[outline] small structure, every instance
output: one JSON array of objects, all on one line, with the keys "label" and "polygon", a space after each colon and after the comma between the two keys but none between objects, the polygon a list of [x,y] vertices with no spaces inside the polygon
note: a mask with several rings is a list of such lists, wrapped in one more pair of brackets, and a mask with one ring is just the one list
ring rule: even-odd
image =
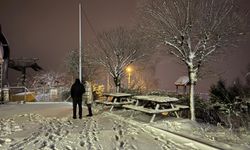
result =
[{"label": "small structure", "polygon": [[179,88],[180,86],[183,87],[183,94],[186,94],[187,92],[187,87],[189,83],[189,79],[188,76],[182,76],[180,77],[179,77],[175,83],[174,83],[176,87],[176,93],[179,94]]},{"label": "small structure", "polygon": [[27,68],[31,68],[35,71],[39,71],[43,69],[35,62],[39,59],[37,58],[22,58],[20,59],[11,59],[9,63],[9,67],[17,71],[20,71],[22,74],[22,85],[25,85],[26,77],[26,70]]},{"label": "small structure", "polygon": [[[9,46],[7,40],[2,32],[1,28],[1,24],[0,26],[0,103],[3,103],[4,97],[7,98],[10,96],[6,95],[2,95],[4,94],[8,94],[9,89],[8,76],[8,64],[9,60],[10,52]],[[4,90],[6,92],[3,92],[3,87],[5,87]]]}]

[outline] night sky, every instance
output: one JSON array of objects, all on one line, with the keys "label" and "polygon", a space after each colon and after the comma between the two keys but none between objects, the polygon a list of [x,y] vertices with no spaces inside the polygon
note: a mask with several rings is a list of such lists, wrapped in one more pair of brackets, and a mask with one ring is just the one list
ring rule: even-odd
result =
[{"label": "night sky", "polygon": [[[2,25],[2,29],[9,43],[11,51],[11,58],[18,58],[22,57],[31,58],[35,57],[39,59],[38,63],[46,70],[60,71],[64,71],[63,60],[68,52],[78,48],[78,4],[81,0],[0,0],[0,24]],[[110,29],[119,25],[126,26],[131,26],[136,23],[136,0],[82,0],[83,6],[93,26],[97,32]],[[247,65],[250,64],[250,41],[249,39],[237,48],[231,50],[226,54],[215,62],[212,63],[209,69],[213,71],[215,75],[209,75],[199,82],[197,87],[199,92],[206,92],[211,84],[216,82],[219,77],[226,79],[228,82],[232,82],[235,77],[243,77],[243,73]],[[186,66],[181,64],[173,57],[163,57],[156,67],[155,77],[160,81],[159,88],[170,90],[175,90],[174,82],[178,77],[186,74]],[[83,32],[84,44],[96,38],[91,30],[89,25],[83,19]],[[239,0],[243,7],[250,7],[250,0]],[[20,73],[10,69],[9,73],[11,77],[15,74],[19,74]]]}]

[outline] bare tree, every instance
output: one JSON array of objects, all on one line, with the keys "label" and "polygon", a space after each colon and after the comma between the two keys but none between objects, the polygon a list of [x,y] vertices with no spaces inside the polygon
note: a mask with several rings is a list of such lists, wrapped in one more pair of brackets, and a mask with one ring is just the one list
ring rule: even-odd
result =
[{"label": "bare tree", "polygon": [[61,86],[70,85],[70,83],[67,79],[67,78],[66,74],[57,72],[40,72],[40,73],[33,76],[32,77],[30,81],[28,83],[29,87],[34,88],[45,86],[49,87],[49,88],[57,86]]},{"label": "bare tree", "polygon": [[[133,76],[134,79],[133,80],[132,85],[136,87],[141,87],[141,92],[145,92],[144,93],[157,89],[159,82],[158,84],[158,80],[155,76],[156,70],[156,66],[158,63],[159,58],[155,56],[150,57],[152,58],[148,58],[146,61],[148,62],[143,61],[139,62],[134,65],[134,71],[132,72],[135,72]],[[155,54],[158,55],[160,54]],[[151,63],[148,63],[149,62]]]},{"label": "bare tree", "polygon": [[[93,81],[101,76],[98,75],[101,75],[100,70],[100,69],[96,64],[92,63],[89,57],[89,53],[91,53],[86,50],[88,49],[84,49],[84,52],[82,56],[83,75],[85,79],[89,81]],[[67,69],[69,74],[74,78],[80,78],[78,77],[79,71],[79,54],[78,50],[73,50],[68,53],[65,60],[65,65]]]},{"label": "bare tree", "polygon": [[246,28],[247,21],[246,20],[246,14],[240,12],[240,9],[237,5],[234,0],[148,0],[143,9],[143,23],[142,28],[149,33],[150,38],[154,38],[158,42],[166,46],[165,50],[179,59],[187,66],[190,82],[190,102],[191,120],[195,120],[194,93],[194,86],[197,81],[197,75],[201,66],[207,61],[210,56],[214,56],[222,52],[223,48],[236,45],[239,41],[240,37],[243,35]]},{"label": "bare tree", "polygon": [[121,80],[125,72],[126,67],[135,62],[146,56],[145,54],[146,54],[145,44],[143,44],[142,39],[143,36],[139,36],[139,33],[134,30],[129,30],[122,27],[117,28],[110,31],[104,32],[97,35],[98,42],[95,42],[97,43],[91,45],[90,49],[95,52],[93,57],[95,61],[103,67],[107,70],[112,77],[116,88],[116,92],[120,92]]},{"label": "bare tree", "polygon": [[129,74],[126,75],[123,81],[127,87],[127,90],[131,92],[145,93],[149,91],[157,88],[158,84],[158,80],[154,77],[155,73],[156,64],[155,64],[154,60],[150,59],[147,59],[148,62],[151,62],[149,63],[145,63],[145,61],[141,61],[133,64],[134,65],[130,65],[131,68],[133,68],[130,74],[130,85],[129,82]]},{"label": "bare tree", "polygon": [[78,76],[79,68],[79,54],[77,50],[73,50],[71,51],[66,55],[65,62],[64,62],[68,73],[74,78],[76,78]]}]

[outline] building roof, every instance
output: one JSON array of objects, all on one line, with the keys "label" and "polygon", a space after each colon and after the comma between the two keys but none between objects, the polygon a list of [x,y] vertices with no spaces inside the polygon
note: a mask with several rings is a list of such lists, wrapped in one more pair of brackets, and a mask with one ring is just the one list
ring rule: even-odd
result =
[{"label": "building roof", "polygon": [[174,84],[178,86],[185,86],[189,83],[189,79],[188,76],[181,76],[181,78],[180,76]]}]

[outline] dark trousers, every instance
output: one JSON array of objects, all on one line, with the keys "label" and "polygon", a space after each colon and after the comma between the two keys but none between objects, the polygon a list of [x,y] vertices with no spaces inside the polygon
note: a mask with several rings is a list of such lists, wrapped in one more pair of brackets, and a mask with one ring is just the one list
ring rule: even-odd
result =
[{"label": "dark trousers", "polygon": [[92,116],[93,115],[92,112],[91,106],[92,108],[91,104],[87,104],[88,109],[88,113],[90,114],[87,114]]},{"label": "dark trousers", "polygon": [[74,100],[73,98],[73,118],[76,118],[77,104],[78,106],[78,110],[79,108],[78,114],[79,112],[79,118],[82,118],[82,100],[80,99],[75,98]]}]

